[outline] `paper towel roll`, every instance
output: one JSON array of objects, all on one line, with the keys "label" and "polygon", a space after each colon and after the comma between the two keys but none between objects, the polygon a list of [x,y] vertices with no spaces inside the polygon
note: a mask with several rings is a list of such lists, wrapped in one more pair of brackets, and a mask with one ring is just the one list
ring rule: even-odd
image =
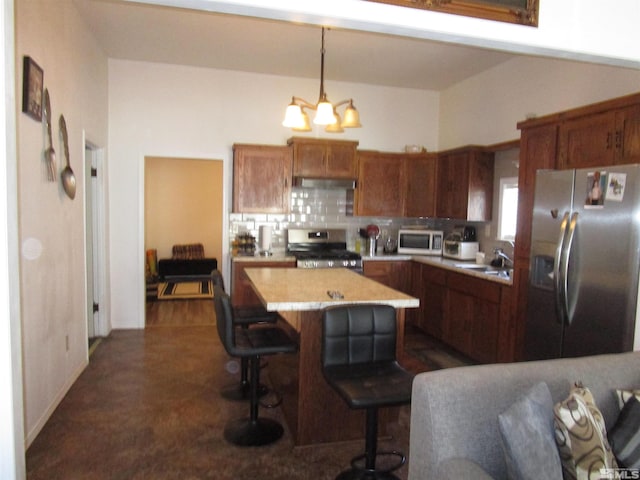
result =
[{"label": "paper towel roll", "polygon": [[265,251],[269,251],[271,249],[272,235],[272,227],[268,225],[264,225],[259,227],[260,242],[260,246],[261,250]]}]

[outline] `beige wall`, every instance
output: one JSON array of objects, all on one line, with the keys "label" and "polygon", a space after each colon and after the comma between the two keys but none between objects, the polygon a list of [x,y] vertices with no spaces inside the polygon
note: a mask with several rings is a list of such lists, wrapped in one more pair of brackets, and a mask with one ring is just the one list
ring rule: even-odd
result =
[{"label": "beige wall", "polygon": [[[97,147],[107,147],[107,58],[80,17],[71,0],[27,0],[16,2],[16,98],[22,98],[22,57],[30,55],[44,71],[44,84],[50,92],[52,113],[53,145],[57,153],[57,178],[53,183],[47,180],[43,154],[47,140],[43,124],[22,113],[17,113],[18,193],[21,293],[22,346],[26,441],[31,443],[59,402],[88,363],[85,234],[84,137]],[[69,136],[70,161],[77,181],[77,191],[74,201],[66,196],[58,179],[65,161],[57,121],[62,113],[65,117]]]},{"label": "beige wall", "polygon": [[203,243],[206,257],[222,258],[222,212],[223,162],[192,159],[147,157],[145,161],[144,201],[145,217],[145,249],[156,248],[159,259],[171,257],[171,249],[174,244]]}]

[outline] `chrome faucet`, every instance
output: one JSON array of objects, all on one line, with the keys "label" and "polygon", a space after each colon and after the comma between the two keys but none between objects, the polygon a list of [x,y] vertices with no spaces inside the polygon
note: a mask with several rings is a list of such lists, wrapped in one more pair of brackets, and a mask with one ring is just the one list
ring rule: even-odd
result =
[{"label": "chrome faucet", "polygon": [[495,249],[494,247],[494,252],[496,259],[498,258],[502,259],[503,265],[505,267],[509,268],[513,268],[514,263],[512,259],[506,254],[502,248],[496,247]]}]

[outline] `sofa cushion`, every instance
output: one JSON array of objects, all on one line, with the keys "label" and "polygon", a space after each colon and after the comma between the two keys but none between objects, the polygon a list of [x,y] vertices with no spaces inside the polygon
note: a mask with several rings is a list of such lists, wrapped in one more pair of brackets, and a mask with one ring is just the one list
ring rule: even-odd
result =
[{"label": "sofa cushion", "polygon": [[609,432],[609,440],[613,451],[620,466],[627,468],[640,469],[640,402],[635,396],[631,396],[622,409],[620,414],[615,424]]},{"label": "sofa cushion", "polygon": [[556,441],[558,445],[563,471],[564,478],[573,478],[582,479],[599,478],[601,468],[617,468],[617,464],[607,438],[605,422],[603,417],[595,402],[589,389],[576,384],[565,400],[556,404],[554,408]]},{"label": "sofa cushion", "polygon": [[616,389],[616,397],[618,401],[618,405],[620,410],[622,410],[624,406],[631,397],[636,397],[640,402],[640,389]]},{"label": "sofa cushion", "polygon": [[195,244],[174,245],[172,248],[172,259],[177,260],[182,260],[201,259],[205,258],[204,255],[204,246],[200,243]]},{"label": "sofa cushion", "polygon": [[499,426],[509,479],[517,480],[561,479],[562,475],[562,469],[557,447],[554,438],[553,403],[549,389],[545,382],[539,382],[505,411],[498,416]]}]

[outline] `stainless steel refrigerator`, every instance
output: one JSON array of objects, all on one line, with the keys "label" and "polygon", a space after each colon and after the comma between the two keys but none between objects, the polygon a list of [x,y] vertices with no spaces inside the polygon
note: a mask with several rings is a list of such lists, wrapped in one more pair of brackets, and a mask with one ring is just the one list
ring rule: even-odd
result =
[{"label": "stainless steel refrigerator", "polygon": [[585,169],[554,171],[542,170],[537,173],[532,228],[531,259],[524,347],[524,355],[527,360],[577,356],[628,351],[633,350],[640,260],[640,164]]}]

